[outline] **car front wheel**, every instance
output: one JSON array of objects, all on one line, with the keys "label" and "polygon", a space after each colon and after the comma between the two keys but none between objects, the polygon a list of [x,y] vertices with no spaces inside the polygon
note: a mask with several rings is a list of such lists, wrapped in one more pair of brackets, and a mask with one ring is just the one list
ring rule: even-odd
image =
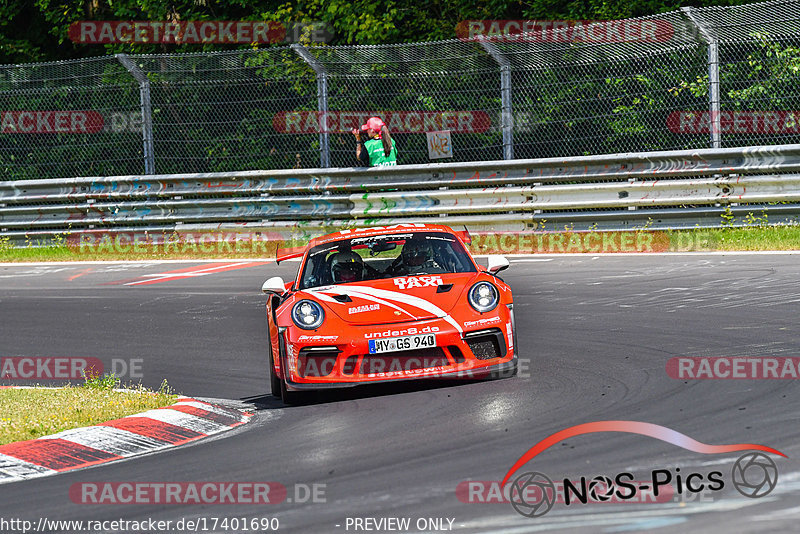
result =
[{"label": "car front wheel", "polygon": [[272,396],[278,397],[282,397],[281,390],[281,378],[275,373],[274,366],[273,350],[270,337],[268,331],[268,370],[270,381],[270,387]]},{"label": "car front wheel", "polygon": [[286,380],[280,380],[280,386],[281,398],[285,404],[290,405],[300,404],[303,399],[302,393],[297,392],[288,390],[286,384]]},{"label": "car front wheel", "polygon": [[[280,396],[284,403],[288,405],[298,404],[302,402],[304,396],[302,393],[288,390],[285,380],[276,377],[280,391]],[[283,336],[279,334],[279,354],[281,358],[282,370],[283,368],[285,374],[287,369],[286,365],[285,350]]]}]

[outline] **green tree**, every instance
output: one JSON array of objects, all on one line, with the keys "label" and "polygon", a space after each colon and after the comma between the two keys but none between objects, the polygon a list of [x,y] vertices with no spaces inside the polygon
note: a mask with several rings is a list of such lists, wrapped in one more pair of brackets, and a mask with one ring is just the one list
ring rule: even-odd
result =
[{"label": "green tree", "polygon": [[294,3],[275,0],[7,0],[0,7],[0,64],[34,61],[59,60],[117,53],[161,53],[246,48],[251,45],[203,44],[82,44],[69,41],[69,28],[72,23],[83,20],[119,20],[176,21],[203,20],[274,20],[280,22],[324,22],[334,30],[334,40],[329,44],[381,44],[452,39],[456,37],[456,28],[460,21],[494,19],[581,20],[616,19],[649,15],[674,10],[682,6],[734,5],[752,3],[747,0],[545,0],[519,1],[497,0],[430,0],[423,2],[416,0],[300,0]]}]

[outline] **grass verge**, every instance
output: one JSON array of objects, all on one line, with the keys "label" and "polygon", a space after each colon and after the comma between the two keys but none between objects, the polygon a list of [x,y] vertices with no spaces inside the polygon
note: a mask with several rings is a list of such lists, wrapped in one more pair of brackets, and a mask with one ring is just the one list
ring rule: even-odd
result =
[{"label": "grass verge", "polygon": [[0,445],[18,441],[33,439],[70,429],[92,425],[153,409],[171,405],[178,398],[164,381],[159,391],[152,391],[140,386],[133,386],[130,391],[114,391],[120,384],[116,378],[108,375],[104,377],[90,378],[83,385],[58,388],[39,387],[20,389],[16,388],[0,389]]},{"label": "grass verge", "polygon": [[763,250],[800,250],[800,226],[773,226],[771,227],[747,228],[730,228],[712,231],[709,235],[711,239],[710,245],[717,250],[748,250],[752,251]]}]

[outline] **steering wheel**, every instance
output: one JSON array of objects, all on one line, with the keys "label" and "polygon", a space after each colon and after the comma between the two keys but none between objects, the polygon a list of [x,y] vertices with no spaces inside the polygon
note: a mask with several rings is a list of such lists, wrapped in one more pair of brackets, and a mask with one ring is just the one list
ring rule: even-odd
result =
[{"label": "steering wheel", "polygon": [[389,266],[384,273],[390,274],[392,276],[399,276],[407,274],[402,261],[402,256],[397,256]]}]

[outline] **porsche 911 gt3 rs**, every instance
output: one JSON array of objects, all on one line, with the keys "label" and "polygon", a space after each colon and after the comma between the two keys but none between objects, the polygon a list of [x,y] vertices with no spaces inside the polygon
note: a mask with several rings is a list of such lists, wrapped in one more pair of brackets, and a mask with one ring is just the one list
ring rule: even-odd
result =
[{"label": "porsche 911 gt3 rs", "polygon": [[512,291],[497,275],[510,265],[503,256],[489,256],[487,269],[477,264],[470,255],[460,234],[443,225],[401,224],[385,227],[345,230],[313,239],[302,251],[279,253],[278,261],[302,257],[296,280],[286,283],[279,277],[269,278],[261,288],[269,297],[266,307],[269,345],[268,358],[272,393],[288,403],[297,402],[300,391],[343,387],[387,381],[432,378],[464,378],[515,375],[517,364]]}]

